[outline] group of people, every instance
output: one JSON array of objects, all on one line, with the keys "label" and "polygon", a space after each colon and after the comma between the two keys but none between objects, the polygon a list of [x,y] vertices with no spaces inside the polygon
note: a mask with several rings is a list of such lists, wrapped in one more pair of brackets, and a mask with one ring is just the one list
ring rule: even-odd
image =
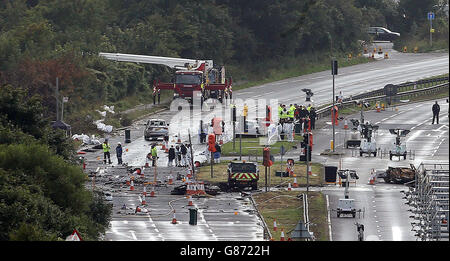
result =
[{"label": "group of people", "polygon": [[[108,144],[108,139],[105,139],[104,144],[103,142],[102,147],[104,155],[104,161],[103,159],[104,164],[106,164],[108,158],[108,164],[112,164],[111,159],[110,153],[111,147],[109,143]],[[123,164],[122,159],[122,146],[120,142],[119,141],[116,147],[116,154],[118,162],[119,165]]]},{"label": "group of people", "polygon": [[179,145],[174,146],[172,144],[168,151],[168,165],[166,166],[174,166],[174,159],[175,161],[175,166],[178,167],[186,167],[190,165],[191,161],[191,145],[182,143]]},{"label": "group of people", "polygon": [[288,134],[288,140],[289,139],[293,140],[293,135],[292,138],[289,134],[294,131],[294,126],[297,125],[300,131],[307,129],[315,130],[315,122],[317,118],[317,115],[314,107],[310,103],[308,106],[293,104],[291,104],[288,106],[284,104],[280,104],[278,108],[279,123],[278,124],[278,132],[281,139],[283,139],[282,133]]}]

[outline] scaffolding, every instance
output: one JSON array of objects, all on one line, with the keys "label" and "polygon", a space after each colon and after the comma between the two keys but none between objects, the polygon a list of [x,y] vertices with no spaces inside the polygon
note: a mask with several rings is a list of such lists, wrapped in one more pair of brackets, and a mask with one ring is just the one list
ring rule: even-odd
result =
[{"label": "scaffolding", "polygon": [[449,163],[423,163],[416,169],[415,180],[410,183],[409,191],[405,192],[407,203],[411,207],[410,211],[414,214],[409,217],[415,220],[411,223],[412,231],[416,231],[417,240],[428,241],[432,241],[449,240],[449,226],[448,222],[449,214]]}]

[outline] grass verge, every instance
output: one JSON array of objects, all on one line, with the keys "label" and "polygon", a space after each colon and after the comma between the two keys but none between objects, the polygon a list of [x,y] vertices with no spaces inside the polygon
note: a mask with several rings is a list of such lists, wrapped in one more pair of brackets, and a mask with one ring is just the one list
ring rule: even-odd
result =
[{"label": "grass verge", "polygon": [[[265,221],[272,235],[273,240],[280,240],[281,233],[281,229],[284,229],[285,240],[287,240],[299,221],[304,221],[304,216],[303,201],[296,197],[303,192],[295,191],[275,191],[273,192],[261,193],[254,196],[254,199],[258,209]],[[325,197],[321,192],[309,192],[308,197],[310,229],[317,241],[329,241],[329,236],[327,220],[327,211]],[[274,231],[273,226],[273,221],[276,220],[277,226],[277,231]]]},{"label": "grass verge", "polygon": [[[268,175],[267,182],[269,186],[276,186],[287,187],[290,182],[292,187],[296,177],[299,188],[300,187],[306,187],[309,181],[310,186],[322,186],[324,181],[324,176],[323,165],[318,163],[311,163],[311,174],[308,178],[306,175],[306,164],[297,162],[295,163],[293,172],[295,176],[289,177],[277,177],[275,172],[280,171],[284,172],[286,168],[286,162],[276,161],[270,168],[270,173],[268,169]],[[197,173],[197,180],[206,181],[210,183],[215,184],[228,181],[228,176],[227,169],[229,161],[224,161],[224,162],[213,164],[213,177],[211,177],[211,169],[210,165],[207,165],[200,167]],[[265,168],[262,163],[258,163],[259,173],[260,178],[258,182],[258,188],[263,188],[265,185]]]},{"label": "grass verge", "polygon": [[[241,143],[241,156],[262,156],[263,152],[264,145],[260,145],[259,138],[242,138]],[[281,146],[284,146],[286,152],[290,150],[295,146],[299,146],[299,144],[304,138],[300,135],[294,135],[294,142],[282,141],[277,142],[270,146],[271,154],[279,154]],[[222,147],[222,156],[240,156],[240,139],[236,137],[235,142],[235,149],[233,149],[233,141],[225,143]]]}]

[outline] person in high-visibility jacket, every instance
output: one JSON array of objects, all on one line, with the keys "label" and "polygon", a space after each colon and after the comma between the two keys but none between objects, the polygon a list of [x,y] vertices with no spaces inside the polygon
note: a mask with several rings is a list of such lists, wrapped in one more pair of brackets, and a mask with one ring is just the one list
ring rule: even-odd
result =
[{"label": "person in high-visibility jacket", "polygon": [[244,105],[243,112],[244,128],[244,133],[248,132],[247,120],[248,112],[248,107],[246,103]]},{"label": "person in high-visibility jacket", "polygon": [[281,117],[283,109],[282,105],[280,104],[278,107],[278,118],[281,119]]},{"label": "person in high-visibility jacket", "polygon": [[156,166],[157,154],[157,149],[155,144],[153,144],[151,148],[152,164],[152,166]]},{"label": "person in high-visibility jacket", "polygon": [[110,150],[111,148],[109,144],[108,143],[108,139],[105,139],[104,143],[102,145],[103,150],[104,154],[104,164],[106,164],[106,158],[108,158],[109,165],[110,164],[112,163],[110,157]]},{"label": "person in high-visibility jacket", "polygon": [[288,117],[292,120],[294,119],[295,112],[295,108],[296,109],[294,105],[291,104],[289,108],[289,112],[287,113],[289,113]]}]

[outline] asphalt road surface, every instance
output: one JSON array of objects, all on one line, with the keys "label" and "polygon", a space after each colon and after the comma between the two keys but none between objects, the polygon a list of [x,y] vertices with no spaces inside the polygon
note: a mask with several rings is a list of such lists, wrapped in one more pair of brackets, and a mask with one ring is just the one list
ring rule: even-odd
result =
[{"label": "asphalt road surface", "polygon": [[[359,178],[349,185],[349,197],[355,200],[356,209],[362,210],[355,219],[350,216],[337,218],[335,210],[340,199],[344,198],[344,188],[332,185],[322,189],[329,199],[332,234],[333,241],[348,241],[357,240],[356,221],[365,225],[365,240],[402,241],[413,241],[417,239],[411,229],[410,213],[401,192],[408,189],[402,184],[387,184],[379,179],[375,186],[368,183],[372,169],[386,170],[388,166],[397,167],[409,167],[409,164],[414,164],[417,168],[421,162],[449,162],[449,127],[448,110],[449,104],[444,100],[438,100],[441,108],[439,124],[431,124],[432,118],[431,107],[435,101],[417,103],[400,106],[380,112],[372,111],[364,114],[364,119],[380,126],[376,136],[377,148],[388,151],[395,142],[395,135],[390,134],[389,128],[402,128],[412,130],[401,142],[407,146],[408,155],[406,160],[395,157],[391,161],[388,155],[369,156],[365,154],[360,158],[359,151],[352,153],[350,149],[344,149],[343,144],[347,131],[343,129],[342,123],[336,128],[337,136],[342,143],[338,143],[337,152],[345,153],[341,156],[320,156],[319,154],[329,147],[329,141],[332,137],[331,126],[325,123],[324,127],[315,131],[315,150],[313,154],[313,161],[317,161],[329,166],[338,166],[342,169],[356,170]],[[345,118],[359,118],[359,113]]]}]

